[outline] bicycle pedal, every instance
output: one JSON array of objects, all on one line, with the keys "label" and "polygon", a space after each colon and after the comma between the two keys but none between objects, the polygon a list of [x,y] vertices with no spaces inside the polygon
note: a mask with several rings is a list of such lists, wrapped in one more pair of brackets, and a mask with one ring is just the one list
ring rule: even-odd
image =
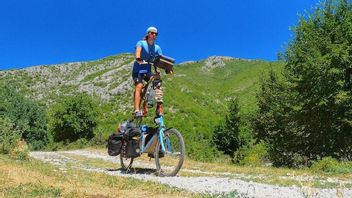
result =
[{"label": "bicycle pedal", "polygon": [[143,117],[143,113],[141,112],[135,112],[134,114],[134,118],[139,118]]}]

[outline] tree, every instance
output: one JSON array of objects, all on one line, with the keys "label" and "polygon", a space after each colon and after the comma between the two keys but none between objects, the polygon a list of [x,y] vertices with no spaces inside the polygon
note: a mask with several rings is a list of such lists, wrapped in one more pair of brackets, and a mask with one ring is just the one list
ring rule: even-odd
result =
[{"label": "tree", "polygon": [[240,118],[238,114],[239,113],[239,109],[238,100],[236,99],[231,99],[229,103],[229,111],[225,118],[225,122],[218,125],[214,128],[213,137],[213,141],[218,149],[219,150],[233,157],[234,153],[240,146]]},{"label": "tree", "polygon": [[13,123],[11,123],[10,119],[6,117],[0,117],[0,153],[4,154],[8,154],[10,151],[14,149],[16,145],[20,138],[20,134],[16,131]]},{"label": "tree", "polygon": [[4,85],[0,85],[0,115],[3,119],[8,118],[12,124],[13,122],[14,128],[13,133],[17,132],[19,136],[25,139],[34,150],[43,148],[48,142],[48,138],[46,116],[45,110],[41,107],[32,101],[24,97],[21,92],[20,92],[13,87],[8,84]]},{"label": "tree", "polygon": [[271,159],[275,165],[286,165],[290,166],[294,164],[294,154],[300,150],[300,138],[298,134],[294,133],[292,120],[295,110],[293,93],[290,92],[290,84],[283,79],[279,79],[278,75],[274,71],[270,70],[268,77],[264,77],[260,79],[260,90],[257,95],[258,101],[258,112],[251,120],[255,138],[257,143],[261,142],[261,140],[265,140]]},{"label": "tree", "polygon": [[[271,149],[270,153],[277,165],[293,165],[295,157],[307,162],[327,156],[336,157],[340,159],[352,159],[352,113],[351,106],[352,102],[351,83],[352,57],[352,13],[351,4],[346,0],[327,0],[316,8],[312,14],[307,17],[301,17],[298,24],[294,29],[295,36],[286,49],[285,56],[286,61],[284,77],[282,84],[273,82],[273,88],[266,84],[262,84],[262,89],[267,88],[267,93],[271,92],[275,100],[272,104],[259,102],[259,109],[256,119],[259,124],[254,127],[258,134],[264,131],[265,137],[261,137],[271,144]],[[259,99],[264,101],[270,99],[271,95],[259,94]],[[264,116],[273,116],[269,119],[259,119]],[[283,85],[282,89],[277,89]]]},{"label": "tree", "polygon": [[295,117],[295,121],[299,127],[296,131],[301,134],[303,144],[302,147],[306,148],[304,155],[309,159],[322,158],[320,157],[329,156],[352,159],[351,157],[343,154],[352,149],[351,145],[352,141],[352,116],[350,106],[352,101],[349,74],[352,67],[352,11],[351,4],[346,0],[328,0],[323,4],[307,19],[302,18],[295,30],[296,37],[291,43],[286,53],[287,60],[286,69],[289,74],[288,81],[295,84],[292,91],[298,94],[296,102],[299,104],[300,110]]},{"label": "tree", "polygon": [[97,105],[95,101],[89,96],[85,94],[81,93],[77,95],[64,98],[55,105],[54,105],[49,113],[50,120],[49,121],[50,130],[52,133],[55,141],[67,141],[72,142],[77,140],[81,138],[90,139],[95,136],[93,132],[97,124]]}]

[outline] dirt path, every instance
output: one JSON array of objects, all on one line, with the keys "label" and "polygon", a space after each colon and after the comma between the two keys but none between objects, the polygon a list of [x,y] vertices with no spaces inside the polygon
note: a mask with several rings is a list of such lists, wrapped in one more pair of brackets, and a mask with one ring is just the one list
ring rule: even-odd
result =
[{"label": "dirt path", "polygon": [[[136,171],[127,173],[119,169],[119,157],[112,157],[95,151],[79,150],[75,150],[73,151],[47,152],[31,152],[30,156],[43,162],[53,164],[59,167],[59,169],[63,171],[68,168],[68,164],[76,164],[79,169],[92,172],[99,172],[114,176],[129,177],[146,181],[150,181],[162,183],[174,187],[185,189],[196,193],[213,194],[226,194],[235,191],[242,197],[268,197],[272,198],[279,197],[293,198],[300,197],[352,197],[352,189],[326,189],[294,186],[286,187],[258,183],[250,181],[246,181],[236,178],[247,178],[243,175],[236,175],[231,173],[223,172],[222,173],[198,170],[182,169],[182,172],[195,173],[203,176],[192,176],[162,177],[155,176],[153,173],[155,168],[153,161],[149,162],[140,160],[135,160],[133,166],[137,167]],[[90,166],[72,156],[82,157],[88,159],[97,159],[116,164],[116,169],[109,169]]]}]

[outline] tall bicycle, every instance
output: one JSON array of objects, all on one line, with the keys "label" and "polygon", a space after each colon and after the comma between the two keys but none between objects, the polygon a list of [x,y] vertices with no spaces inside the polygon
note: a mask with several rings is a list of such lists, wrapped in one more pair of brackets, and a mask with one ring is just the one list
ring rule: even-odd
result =
[{"label": "tall bicycle", "polygon": [[[143,117],[133,118],[130,120],[131,128],[134,127],[140,131],[140,136],[134,136],[124,135],[122,151],[120,155],[120,159],[122,168],[127,170],[131,168],[133,163],[134,158],[138,157],[144,153],[148,153],[148,156],[153,157],[155,160],[157,174],[161,176],[175,176],[179,171],[183,165],[185,153],[185,144],[181,133],[176,128],[167,128],[165,122],[164,115],[160,115],[154,118],[155,128],[152,128],[142,123]],[[147,101],[150,95],[153,83],[156,78],[152,77],[149,81],[144,83],[142,88],[140,105],[143,107],[139,109],[146,109]],[[158,73],[154,62],[145,62],[154,66],[155,73]],[[152,137],[147,141],[147,136]]]}]

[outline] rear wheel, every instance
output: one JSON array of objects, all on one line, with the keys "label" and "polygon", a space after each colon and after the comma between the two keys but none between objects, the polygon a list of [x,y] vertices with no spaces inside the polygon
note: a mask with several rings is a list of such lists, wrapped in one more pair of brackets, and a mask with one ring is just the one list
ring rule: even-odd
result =
[{"label": "rear wheel", "polygon": [[120,160],[121,168],[124,170],[129,170],[132,166],[134,158],[132,157],[127,157],[127,142],[125,139],[122,143],[122,151],[120,155]]},{"label": "rear wheel", "polygon": [[132,157],[126,158],[128,157],[123,157],[122,153],[120,154],[120,158],[121,168],[124,170],[129,170],[132,166],[134,158]]},{"label": "rear wheel", "polygon": [[157,171],[160,176],[174,176],[178,173],[182,166],[184,161],[185,149],[184,141],[182,136],[180,132],[175,129],[171,128],[173,129],[165,130],[163,140],[165,148],[165,153],[162,152],[160,141],[158,141],[155,150],[155,159]]}]

